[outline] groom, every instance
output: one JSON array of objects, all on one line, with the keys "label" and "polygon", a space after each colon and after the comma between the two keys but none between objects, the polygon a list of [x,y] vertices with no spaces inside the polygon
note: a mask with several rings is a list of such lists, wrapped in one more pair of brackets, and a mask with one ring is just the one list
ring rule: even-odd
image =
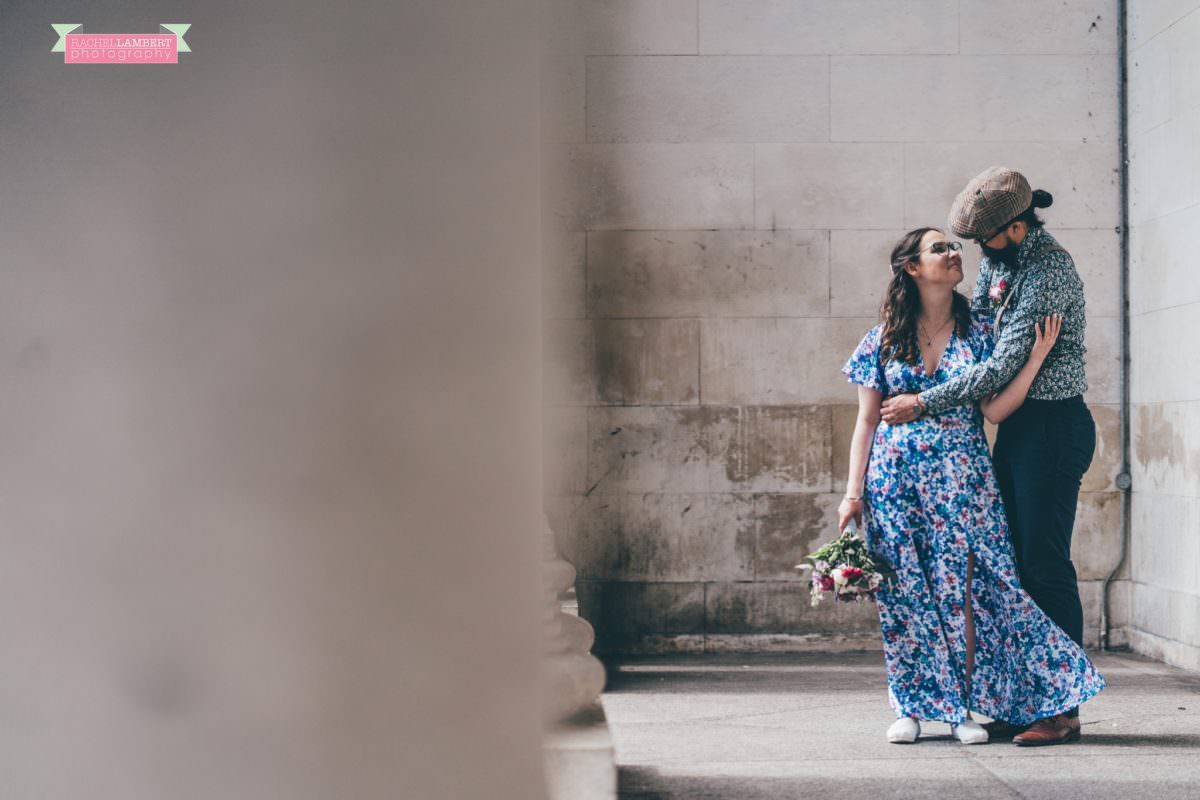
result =
[{"label": "groom", "polygon": [[[919,394],[898,395],[883,403],[882,419],[892,425],[909,422],[924,414],[937,414],[955,406],[973,403],[1002,389],[1026,362],[1035,339],[1035,323],[1053,312],[1064,316],[1061,334],[1030,388],[1026,402],[998,426],[993,456],[1022,585],[1042,610],[1077,643],[1082,644],[1082,611],[1075,570],[1071,560],[1071,540],[1081,480],[1095,453],[1095,424],[1082,396],[1087,388],[1084,366],[1085,311],[1083,286],[1070,256],[1045,229],[1035,210],[1053,203],[1048,192],[1032,191],[1026,177],[1013,170],[993,166],[969,182],[953,203],[948,224],[954,235],[977,242],[984,252],[972,301],[972,312],[995,316],[998,336],[991,358],[957,377]],[[1037,722],[1012,740],[1022,747],[1055,744],[1079,739],[1078,708]],[[995,739],[1017,730],[1002,721],[988,727]]]}]

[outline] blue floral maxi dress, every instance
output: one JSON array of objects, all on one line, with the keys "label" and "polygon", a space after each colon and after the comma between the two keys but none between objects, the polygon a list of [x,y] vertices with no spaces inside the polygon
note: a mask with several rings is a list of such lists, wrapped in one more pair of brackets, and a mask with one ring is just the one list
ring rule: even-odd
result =
[{"label": "blue floral maxi dress", "polygon": [[[1019,583],[1005,515],[978,407],[962,406],[903,425],[878,424],[871,448],[864,490],[865,538],[872,553],[885,559],[897,572],[896,584],[883,587],[877,595],[888,679],[889,701],[896,715],[955,723],[964,721],[968,707],[985,715],[1023,725],[1074,708],[1104,688],[1106,683],[1080,647],[1041,611]],[[886,396],[921,391],[952,378],[969,365],[986,359],[994,343],[990,319],[978,318],[964,339],[954,332],[933,376],[926,376],[923,367],[892,360],[880,365],[878,357],[882,325],[869,331],[842,370],[852,383],[879,390]],[[965,594],[968,547],[975,555],[971,587],[976,644],[969,705],[965,696]]]}]

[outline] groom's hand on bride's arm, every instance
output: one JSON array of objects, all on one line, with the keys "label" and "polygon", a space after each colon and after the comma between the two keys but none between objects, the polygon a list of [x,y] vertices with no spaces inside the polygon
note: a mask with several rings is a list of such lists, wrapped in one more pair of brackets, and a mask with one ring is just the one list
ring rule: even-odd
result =
[{"label": "groom's hand on bride's arm", "polygon": [[881,418],[890,425],[894,425],[908,423],[918,418],[923,410],[917,394],[900,394],[885,400],[881,406]]}]

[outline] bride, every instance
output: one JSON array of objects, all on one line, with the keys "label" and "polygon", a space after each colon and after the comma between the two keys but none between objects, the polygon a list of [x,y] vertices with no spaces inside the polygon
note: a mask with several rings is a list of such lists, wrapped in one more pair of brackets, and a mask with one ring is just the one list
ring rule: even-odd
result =
[{"label": "bride", "polygon": [[886,732],[889,742],[916,742],[922,719],[950,723],[956,738],[967,745],[987,742],[989,733],[970,716],[973,711],[1020,726],[1069,710],[1103,689],[1106,683],[1080,647],[1039,609],[1019,583],[1005,515],[983,429],[983,417],[998,423],[1022,405],[1031,382],[1059,334],[1060,319],[1047,317],[1027,364],[1004,390],[976,406],[961,406],[896,427],[881,420],[880,409],[884,396],[919,392],[949,380],[970,365],[986,360],[994,344],[992,321],[986,317],[972,318],[968,301],[954,289],[963,280],[961,246],[935,228],[919,228],[906,234],[892,250],[890,279],[882,309],[883,322],[868,331],[842,370],[858,388],[859,410],[850,448],[847,494],[838,508],[839,530],[853,519],[864,525],[868,548],[896,569],[897,580],[877,593],[891,706],[898,719]]}]

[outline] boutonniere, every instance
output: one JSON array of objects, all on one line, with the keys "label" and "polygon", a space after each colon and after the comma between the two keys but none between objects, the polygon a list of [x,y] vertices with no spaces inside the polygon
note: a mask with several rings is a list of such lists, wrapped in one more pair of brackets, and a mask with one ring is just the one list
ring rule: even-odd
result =
[{"label": "boutonniere", "polygon": [[988,292],[988,296],[991,302],[991,307],[994,312],[1001,308],[1006,304],[1011,287],[1007,279],[1002,277],[992,285]]}]

